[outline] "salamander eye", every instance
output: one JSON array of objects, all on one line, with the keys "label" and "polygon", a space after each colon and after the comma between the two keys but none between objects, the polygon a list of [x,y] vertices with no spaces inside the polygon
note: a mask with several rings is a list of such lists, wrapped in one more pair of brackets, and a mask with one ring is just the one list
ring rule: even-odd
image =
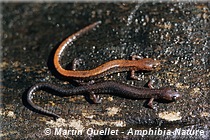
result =
[{"label": "salamander eye", "polygon": [[181,95],[177,93],[177,94],[172,97],[172,100],[175,101],[181,98]]},{"label": "salamander eye", "polygon": [[178,100],[177,99],[177,96],[173,96],[172,99],[174,101]]}]

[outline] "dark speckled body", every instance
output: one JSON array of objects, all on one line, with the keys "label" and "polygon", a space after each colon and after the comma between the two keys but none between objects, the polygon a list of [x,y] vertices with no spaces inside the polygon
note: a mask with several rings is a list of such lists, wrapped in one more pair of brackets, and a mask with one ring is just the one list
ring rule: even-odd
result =
[{"label": "dark speckled body", "polygon": [[61,95],[65,96],[69,96],[78,95],[90,92],[94,92],[94,94],[101,94],[105,93],[120,96],[127,98],[137,99],[141,99],[145,98],[148,99],[152,98],[157,99],[162,99],[170,101],[173,101],[181,97],[179,93],[174,91],[169,88],[158,89],[140,88],[121,83],[119,83],[112,81],[107,81],[105,82],[92,84],[92,85],[79,86],[77,87],[68,89],[57,86],[52,84],[46,83],[39,83],[35,85],[30,88],[27,94],[27,100],[30,105],[39,112],[43,114],[57,118],[59,117],[59,116],[40,107],[34,104],[31,99],[32,99],[32,93],[33,93],[38,90],[43,89],[50,89],[60,93]]}]

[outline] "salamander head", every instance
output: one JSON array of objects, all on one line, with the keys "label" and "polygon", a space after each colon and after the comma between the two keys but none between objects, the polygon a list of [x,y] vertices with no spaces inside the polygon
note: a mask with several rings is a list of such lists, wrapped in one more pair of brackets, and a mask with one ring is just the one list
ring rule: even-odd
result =
[{"label": "salamander head", "polygon": [[161,97],[159,98],[164,99],[168,101],[175,101],[181,98],[181,95],[177,92],[169,88],[167,88],[163,91],[166,91],[164,92],[160,95]]},{"label": "salamander head", "polygon": [[155,69],[160,66],[160,61],[159,60],[155,60],[150,58],[144,58],[143,60],[142,58],[139,66],[142,68],[143,65],[143,69],[146,70],[150,71]]}]

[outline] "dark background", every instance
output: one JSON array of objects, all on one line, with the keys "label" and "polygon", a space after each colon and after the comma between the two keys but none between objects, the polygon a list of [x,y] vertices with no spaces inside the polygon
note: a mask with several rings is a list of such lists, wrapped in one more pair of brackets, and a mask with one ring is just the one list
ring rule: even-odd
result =
[{"label": "dark background", "polygon": [[[130,128],[142,130],[142,129],[157,128],[173,130],[176,128],[199,130],[205,130],[205,136],[186,135],[176,136],[147,136],[143,139],[163,139],[184,138],[209,139],[210,115],[210,91],[210,48],[210,25],[209,23],[210,3],[159,3],[151,2],[149,3],[33,3],[1,3],[2,13],[2,50],[3,56],[0,65],[2,75],[1,84],[2,82],[1,91],[2,100],[1,107],[1,137],[4,139],[64,139],[66,138],[91,139],[92,137],[86,135],[80,136],[62,136],[44,135],[45,128],[49,128],[60,127],[66,129],[86,129],[92,127],[97,130],[108,127],[114,129],[118,129],[125,132]],[[83,96],[63,98],[53,96],[43,91],[37,92],[33,99],[35,103],[47,109],[57,113],[65,120],[59,122],[55,122],[49,117],[31,111],[24,103],[24,95],[31,86],[39,82],[47,82],[66,87],[73,87],[71,81],[58,76],[52,66],[52,58],[55,50],[62,41],[68,36],[82,28],[98,20],[102,21],[100,27],[77,40],[65,52],[62,59],[62,63],[67,66],[71,65],[71,61],[75,58],[81,58],[84,62],[78,69],[90,69],[110,60],[117,59],[129,59],[131,55],[136,54],[145,57],[149,57],[164,61],[161,70],[148,73],[139,73],[140,81],[129,79],[129,73],[116,74],[100,79],[100,81],[110,80],[114,80],[137,86],[143,86],[151,79],[155,79],[154,88],[168,87],[169,86],[174,88],[182,94],[182,99],[176,102],[168,103],[154,102],[158,107],[157,111],[144,107],[145,100],[133,100],[107,95],[103,95],[102,104],[97,105],[88,103]],[[95,136],[94,138],[102,139],[119,138],[141,138],[141,136],[127,136],[123,133],[118,136]],[[117,109],[118,113],[112,113],[108,108]],[[173,113],[173,117],[167,116]],[[175,121],[168,120],[175,118]],[[165,114],[163,118],[159,116]]]}]

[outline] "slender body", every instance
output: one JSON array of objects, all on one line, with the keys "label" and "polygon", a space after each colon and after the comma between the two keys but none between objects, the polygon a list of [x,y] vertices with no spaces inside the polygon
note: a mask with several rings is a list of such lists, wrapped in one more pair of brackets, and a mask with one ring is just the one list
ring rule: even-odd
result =
[{"label": "slender body", "polygon": [[[62,75],[67,77],[82,78],[97,78],[102,77],[109,74],[125,71],[130,71],[132,72],[131,77],[135,79],[139,79],[135,76],[134,75],[134,71],[140,71],[138,70],[147,71],[151,71],[155,69],[156,67],[160,65],[160,61],[149,58],[139,59],[139,57],[137,56],[132,56],[132,60],[113,60],[103,64],[95,68],[94,69],[81,71],[75,70],[75,68],[72,69],[74,70],[67,70],[62,67],[59,61],[62,53],[67,46],[69,45],[79,37],[85,33],[92,29],[101,23],[101,21],[99,21],[89,25],[75,33],[68,37],[60,44],[55,53],[54,58],[54,65],[57,71]],[[75,66],[75,64],[72,65]]]},{"label": "slender body", "polygon": [[66,89],[52,84],[46,83],[39,83],[35,85],[30,88],[27,94],[27,102],[37,111],[43,114],[54,117],[55,119],[60,117],[58,115],[52,112],[45,110],[42,108],[36,105],[32,102],[32,94],[38,90],[44,89],[48,89],[53,90],[60,93],[60,95],[67,96],[79,95],[82,94],[90,92],[94,92],[94,94],[101,94],[105,93],[113,95],[121,96],[126,98],[141,99],[145,98],[146,99],[150,99],[150,101],[149,105],[153,105],[152,104],[153,99],[163,99],[169,101],[174,101],[179,98],[181,97],[179,93],[174,91],[169,88],[159,89],[139,88],[138,87],[130,86],[126,84],[119,83],[112,81],[107,81],[105,82],[92,84],[92,85],[79,86],[74,88]]}]

